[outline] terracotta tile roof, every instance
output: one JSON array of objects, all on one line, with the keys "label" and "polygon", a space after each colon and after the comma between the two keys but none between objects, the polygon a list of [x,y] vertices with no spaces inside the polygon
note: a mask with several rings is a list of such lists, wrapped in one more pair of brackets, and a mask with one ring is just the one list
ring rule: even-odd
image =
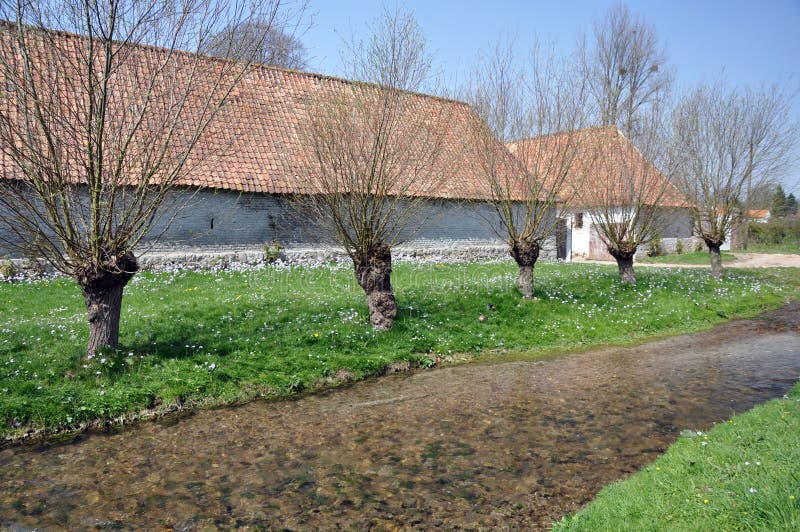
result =
[{"label": "terracotta tile roof", "polygon": [[[229,103],[214,121],[197,146],[177,184],[245,192],[289,194],[310,192],[307,174],[315,171],[315,156],[303,132],[311,119],[315,102],[377,90],[376,86],[322,75],[256,65],[238,84],[229,98]],[[482,173],[471,131],[481,121],[466,103],[415,93],[402,93],[408,112],[441,130],[443,141],[441,155],[434,163],[434,173],[444,177],[442,186],[432,187],[423,184],[395,192],[399,194],[482,200],[491,198],[491,192]],[[138,79],[145,79],[165,50],[142,45],[132,50],[131,69],[138,72]],[[119,87],[120,93],[131,99],[139,97],[132,76],[116,76],[132,86]],[[211,79],[225,61],[206,57],[200,63],[200,69],[207,69]],[[58,34],[65,42],[77,47],[85,46],[86,38],[67,34]],[[518,164],[499,141],[498,147],[510,161],[508,167],[518,168]],[[184,78],[179,66],[171,75],[172,84]],[[189,64],[190,53],[175,53],[178,66],[183,58]],[[159,130],[159,123],[143,127],[143,133]],[[9,162],[5,160],[3,177],[13,177],[8,169]],[[179,134],[172,142],[187,142]],[[410,158],[414,157],[414,144],[410,143]],[[75,175],[81,176],[81,168],[75,168]],[[413,136],[416,132],[410,129],[407,134]]]},{"label": "terracotta tile roof", "polygon": [[750,210],[749,213],[749,217],[752,219],[765,219],[769,217],[770,215],[770,211],[768,210]]},{"label": "terracotta tile roof", "polygon": [[[601,126],[549,135],[508,143],[507,146],[512,153],[521,154],[532,151],[551,151],[555,154],[563,153],[564,147],[569,142],[574,149],[560,196],[572,207],[623,206],[633,204],[641,196],[645,205],[657,204],[663,207],[687,207],[688,201],[667,179],[615,126]],[[538,165],[545,166],[550,163],[547,157],[531,158]]]},{"label": "terracotta tile roof", "polygon": [[[284,193],[310,193],[307,175],[318,164],[305,132],[317,102],[342,97],[343,93],[376,91],[374,86],[313,74],[263,67],[253,71],[237,89],[231,100],[234,113],[220,119],[216,126],[224,128],[234,124],[239,128],[226,154],[216,160],[212,179],[201,182],[203,186],[255,192]],[[405,112],[416,115],[405,119],[411,125],[423,118],[441,131],[442,152],[434,163],[436,173],[448,176],[431,189],[423,183],[412,183],[409,189],[393,192],[410,195],[431,195],[445,198],[488,199],[490,192],[477,163],[475,149],[469,146],[470,130],[480,118],[464,103],[420,94],[404,93],[400,97],[410,101],[404,102]],[[413,159],[416,144],[403,138],[403,146],[410,150],[408,157]],[[405,134],[412,137],[419,132],[410,127]]]}]

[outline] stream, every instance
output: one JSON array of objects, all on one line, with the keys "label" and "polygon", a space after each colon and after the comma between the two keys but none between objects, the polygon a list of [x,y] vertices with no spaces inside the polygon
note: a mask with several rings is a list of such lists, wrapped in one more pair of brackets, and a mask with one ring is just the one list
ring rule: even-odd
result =
[{"label": "stream", "polygon": [[630,348],[604,348],[545,360],[466,364],[385,377],[294,400],[252,402],[243,406],[196,412],[188,416],[144,423],[117,432],[81,435],[72,443],[38,447],[12,447],[0,451],[0,528],[12,530],[98,528],[187,530],[244,527],[285,530],[332,529],[382,529],[547,528],[553,520],[587,503],[603,485],[627,476],[653,460],[686,429],[701,430],[788,391],[800,376],[800,305],[795,304],[755,320],[732,322],[707,332],[661,340]]}]

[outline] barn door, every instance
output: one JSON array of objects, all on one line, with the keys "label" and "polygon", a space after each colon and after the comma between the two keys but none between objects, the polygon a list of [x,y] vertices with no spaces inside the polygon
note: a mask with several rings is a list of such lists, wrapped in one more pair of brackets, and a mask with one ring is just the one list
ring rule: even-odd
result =
[{"label": "barn door", "polygon": [[589,259],[593,260],[614,261],[613,257],[608,253],[606,244],[604,243],[597,230],[595,225],[593,223],[590,229],[589,252]]},{"label": "barn door", "polygon": [[555,232],[556,236],[556,244],[557,260],[567,260],[567,224],[566,219],[560,218],[556,220],[556,228]]}]

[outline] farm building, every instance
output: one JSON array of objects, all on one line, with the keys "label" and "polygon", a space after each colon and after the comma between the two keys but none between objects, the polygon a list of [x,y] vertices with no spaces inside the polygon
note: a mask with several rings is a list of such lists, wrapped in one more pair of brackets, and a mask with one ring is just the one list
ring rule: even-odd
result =
[{"label": "farm building", "polygon": [[[306,217],[291,198],[321,192],[313,185],[318,163],[307,128],[326,101],[335,101],[378,90],[375,85],[271,67],[254,66],[227,97],[227,103],[202,136],[140,244],[140,253],[259,252],[264,244],[276,241],[288,249],[327,250],[332,242],[314,220]],[[427,166],[423,175],[437,175],[436,183],[408,180],[402,189],[388,191],[392,196],[425,198],[424,206],[405,227],[401,244],[411,252],[507,255],[506,246],[491,202],[492,194],[483,172],[474,133],[483,127],[477,114],[464,102],[416,93],[402,93],[406,124],[424,124],[427,131],[438,131],[436,157],[418,163]],[[560,229],[546,244],[541,258],[570,260],[574,257],[609,258],[590,221],[599,187],[608,187],[620,167],[633,165],[664,179],[640,154],[632,157],[629,141],[613,126],[580,130],[581,155],[575,158],[565,197],[568,201],[560,208]],[[71,185],[66,201],[77,214],[87,210],[86,168],[69,162],[80,160],[81,140],[65,135],[59,177]],[[121,69],[116,78],[121,105],[141,105],[137,90],[143,74],[163,60],[164,49],[142,46],[133,49],[132,74]],[[669,221],[663,229],[663,244],[668,250],[677,240],[691,237],[691,227],[681,207],[685,199],[666,181],[664,191],[650,206],[664,211]],[[9,196],[0,195],[0,256],[19,256],[19,243],[31,240],[30,227],[23,227],[2,213],[22,207],[1,201]],[[3,188],[26,182],[6,137],[0,154]],[[82,105],[79,86],[54,89],[49,103],[57,108]],[[58,53],[79,55],[86,42],[85,37],[55,32]],[[503,146],[498,142],[497,149],[510,176],[523,169],[512,153],[519,145]],[[131,149],[146,152],[153,149],[147,126],[133,136]],[[139,170],[133,163],[129,175],[123,172],[113,186],[136,188]],[[415,165],[418,130],[407,126],[407,158]],[[80,131],[80,113],[66,113],[59,127],[66,131]],[[181,58],[190,55],[178,51],[168,83],[182,82]],[[206,57],[199,66],[215,73],[226,61]],[[3,115],[10,122],[23,115],[9,99]],[[84,213],[74,229],[84,231],[90,222]],[[37,238],[55,238],[45,222]],[[185,104],[200,106],[189,93]],[[14,53],[4,40],[2,54]],[[69,60],[57,67],[69,68]],[[61,75],[56,84],[70,77]],[[157,174],[148,178],[159,182]]]},{"label": "farm building", "polygon": [[[294,207],[293,197],[324,192],[314,187],[312,178],[317,171],[313,142],[308,139],[308,126],[324,102],[344,99],[379,89],[373,85],[326,76],[255,65],[227,97],[227,102],[197,143],[179,178],[140,244],[140,252],[260,250],[264,243],[277,241],[287,248],[316,249],[330,243],[323,231]],[[409,143],[405,154],[415,171],[428,164],[420,175],[438,175],[436,183],[408,180],[401,190],[388,190],[388,194],[404,197],[424,197],[425,205],[405,227],[402,240],[407,248],[443,251],[450,249],[491,248],[500,253],[505,247],[495,231],[492,207],[486,203],[490,195],[470,140],[472,128],[480,127],[480,119],[465,103],[423,94],[403,93],[404,121],[410,124],[424,122],[431,130],[438,131],[436,158],[419,161],[414,142]],[[152,65],[159,65],[165,50],[153,47],[139,46],[133,49],[135,67],[130,75],[122,68],[115,78],[122,105],[142,105],[136,86]],[[85,168],[69,161],[81,161],[82,140],[65,135],[64,155],[58,178],[72,185],[68,200],[73,206],[88,204]],[[14,255],[15,244],[31,238],[11,217],[3,217],[0,204],[0,255]],[[11,149],[2,149],[2,178],[7,185],[26,181]],[[56,32],[59,53],[80,55],[87,42],[84,37]],[[52,96],[54,108],[83,105],[78,87]],[[133,151],[153,151],[145,127],[133,136]],[[183,52],[178,53],[167,81],[179,84],[185,75],[180,64]],[[137,186],[139,168],[131,167],[131,177],[123,173],[114,186]],[[209,57],[200,62],[201,67],[215,73],[225,61]],[[510,168],[521,168],[500,143]],[[56,124],[64,130],[80,131],[82,124]],[[80,113],[65,114],[58,119],[80,121]],[[12,120],[24,114],[12,108],[4,115]],[[82,231],[89,223],[86,219],[75,228]],[[11,47],[3,46],[2,53],[14,53]],[[407,137],[412,138],[420,132],[407,130]],[[42,231],[42,238],[50,238],[46,226]],[[190,93],[185,105],[195,103]],[[62,83],[69,77],[63,75],[55,82]],[[157,183],[159,175],[148,177]],[[6,204],[6,212],[16,207]],[[120,140],[111,137],[109,145]]]},{"label": "farm building", "polygon": [[[642,154],[614,125],[588,128],[574,132],[554,134],[568,139],[575,145],[575,152],[569,162],[561,192],[564,201],[558,214],[562,221],[563,243],[559,252],[565,260],[582,259],[613,260],[594,225],[593,216],[598,216],[601,209],[612,211],[612,216],[622,218],[627,210],[635,208],[634,202],[659,211],[659,231],[661,251],[667,253],[674,252],[679,241],[685,250],[692,250],[696,242],[692,237],[692,223],[686,207],[686,199]],[[536,145],[543,142],[543,136],[507,144],[512,154],[525,149],[536,149]],[[644,254],[649,250],[639,248],[637,255]],[[552,143],[552,135],[547,141]]]}]

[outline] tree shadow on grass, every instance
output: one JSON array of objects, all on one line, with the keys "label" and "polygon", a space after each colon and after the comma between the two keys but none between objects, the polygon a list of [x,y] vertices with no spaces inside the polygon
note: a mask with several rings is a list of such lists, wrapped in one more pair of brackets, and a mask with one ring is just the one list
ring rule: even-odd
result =
[{"label": "tree shadow on grass", "polygon": [[[198,327],[165,317],[150,327],[146,336],[121,343],[117,349],[100,351],[91,361],[95,364],[104,358],[111,362],[103,365],[103,374],[114,380],[124,375],[138,364],[143,364],[157,366],[171,360],[185,360],[198,359],[204,355],[224,358],[234,351],[235,346],[224,341],[207,327]],[[87,359],[81,355],[79,364],[84,365]]]}]

